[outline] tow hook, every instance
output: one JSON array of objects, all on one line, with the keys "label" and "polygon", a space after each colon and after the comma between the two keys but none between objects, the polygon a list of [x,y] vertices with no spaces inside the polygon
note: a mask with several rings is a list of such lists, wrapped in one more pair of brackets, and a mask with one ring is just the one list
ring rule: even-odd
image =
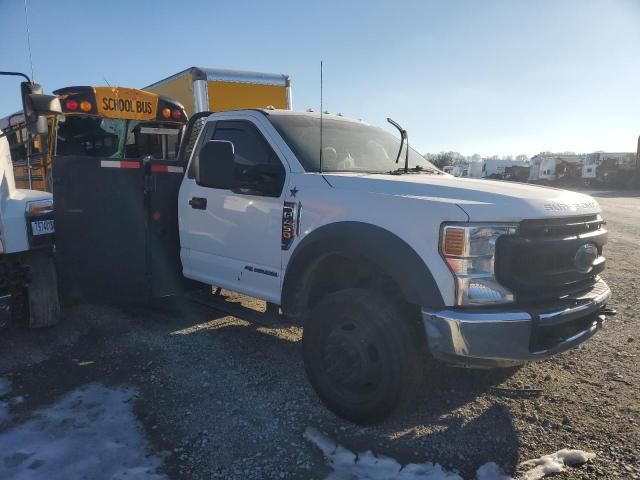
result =
[{"label": "tow hook", "polygon": [[599,327],[603,327],[606,319],[606,317],[611,316],[617,315],[617,311],[615,309],[607,307],[602,307],[596,314],[596,323],[597,321]]}]

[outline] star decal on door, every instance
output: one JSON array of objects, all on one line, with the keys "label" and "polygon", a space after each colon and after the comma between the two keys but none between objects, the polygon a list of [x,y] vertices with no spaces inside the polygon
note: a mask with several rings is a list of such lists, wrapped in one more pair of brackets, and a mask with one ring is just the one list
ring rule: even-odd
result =
[{"label": "star decal on door", "polygon": [[296,196],[299,191],[296,186],[295,185],[293,189],[290,189],[290,195],[292,198],[296,198]]}]

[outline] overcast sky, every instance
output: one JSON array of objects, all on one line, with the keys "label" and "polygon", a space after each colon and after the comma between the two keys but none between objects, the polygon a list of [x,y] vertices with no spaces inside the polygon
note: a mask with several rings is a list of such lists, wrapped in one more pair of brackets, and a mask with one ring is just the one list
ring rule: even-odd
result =
[{"label": "overcast sky", "polygon": [[[408,130],[410,141],[420,152],[459,151],[464,154],[533,154],[543,151],[635,151],[640,128],[640,0],[456,1],[348,1],[344,0],[286,1],[106,1],[28,0],[35,79],[48,91],[71,85],[116,85],[141,87],[192,65],[286,73],[293,79],[294,108],[319,107],[319,61],[325,60],[325,109],[382,125],[390,115]],[[30,72],[26,39],[23,0],[0,0],[0,69]],[[0,117],[20,108],[18,81],[0,76]]]}]

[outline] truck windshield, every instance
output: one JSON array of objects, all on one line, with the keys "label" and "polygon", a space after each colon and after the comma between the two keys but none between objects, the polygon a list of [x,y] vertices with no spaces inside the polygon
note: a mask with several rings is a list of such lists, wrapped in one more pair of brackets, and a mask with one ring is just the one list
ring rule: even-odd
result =
[{"label": "truck windshield", "polygon": [[[338,172],[342,171],[355,172],[385,173],[404,168],[406,145],[403,146],[399,163],[395,163],[401,140],[378,127],[352,121],[325,117],[323,121],[322,160],[322,171],[327,172]],[[314,172],[320,171],[320,116],[305,114],[274,114],[267,117],[289,146],[307,171]],[[421,155],[410,147],[408,166],[410,170],[437,173],[438,169]]]}]

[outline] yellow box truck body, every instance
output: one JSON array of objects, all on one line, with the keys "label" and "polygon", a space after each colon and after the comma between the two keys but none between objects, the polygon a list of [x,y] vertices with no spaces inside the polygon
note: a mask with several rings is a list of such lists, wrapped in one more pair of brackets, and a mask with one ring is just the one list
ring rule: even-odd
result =
[{"label": "yellow box truck body", "polygon": [[191,67],[185,70],[143,88],[144,89],[176,100],[184,105],[188,115],[203,111],[220,111],[253,108],[263,108],[271,106],[280,109],[292,109],[291,83],[289,75],[198,67]]}]

